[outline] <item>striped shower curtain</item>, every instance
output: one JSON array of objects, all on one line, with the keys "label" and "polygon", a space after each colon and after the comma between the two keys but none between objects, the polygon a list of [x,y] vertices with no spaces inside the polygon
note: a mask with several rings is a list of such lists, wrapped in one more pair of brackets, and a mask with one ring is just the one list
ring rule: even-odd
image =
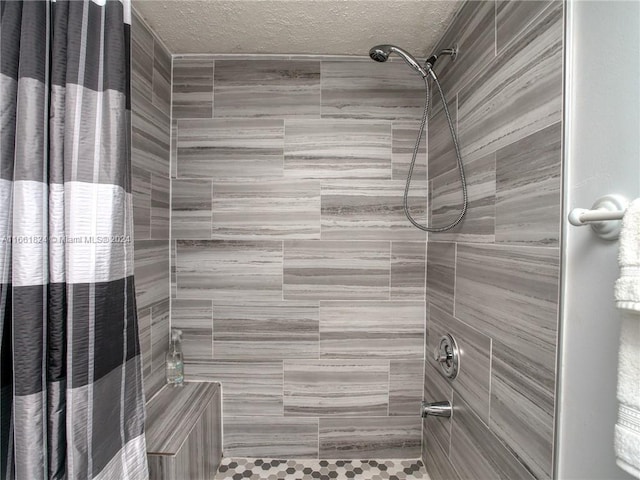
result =
[{"label": "striped shower curtain", "polygon": [[144,402],[133,276],[132,209],[130,170],[129,36],[130,5],[119,0],[2,0],[0,28],[0,327],[1,340],[0,479],[142,479],[147,477],[144,432]]}]

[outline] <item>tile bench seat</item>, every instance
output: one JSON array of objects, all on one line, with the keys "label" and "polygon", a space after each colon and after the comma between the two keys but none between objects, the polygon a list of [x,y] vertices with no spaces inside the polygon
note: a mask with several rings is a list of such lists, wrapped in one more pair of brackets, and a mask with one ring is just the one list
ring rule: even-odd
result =
[{"label": "tile bench seat", "polygon": [[172,387],[166,386],[147,403],[146,438],[150,478],[154,480],[195,480],[214,479],[222,454],[221,419],[221,397],[219,384],[207,382],[187,382],[181,387]]}]

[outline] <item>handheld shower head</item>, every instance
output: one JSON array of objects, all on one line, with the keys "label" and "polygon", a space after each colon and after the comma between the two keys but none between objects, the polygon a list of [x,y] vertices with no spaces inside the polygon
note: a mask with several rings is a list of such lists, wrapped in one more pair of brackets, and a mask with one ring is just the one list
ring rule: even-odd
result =
[{"label": "handheld shower head", "polygon": [[388,45],[381,45],[370,48],[369,55],[374,61],[381,62],[386,62],[391,51]]},{"label": "handheld shower head", "polygon": [[411,54],[400,48],[392,45],[377,45],[370,49],[369,56],[374,60],[380,62],[385,62],[391,53],[394,53],[398,55],[410,66],[424,77],[428,76],[427,72]]}]

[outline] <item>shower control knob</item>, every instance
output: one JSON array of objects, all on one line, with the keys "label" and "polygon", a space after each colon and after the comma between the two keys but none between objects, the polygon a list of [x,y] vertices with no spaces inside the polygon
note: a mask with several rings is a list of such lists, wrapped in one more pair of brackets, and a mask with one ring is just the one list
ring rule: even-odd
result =
[{"label": "shower control knob", "polygon": [[434,358],[440,365],[441,369],[446,376],[452,379],[457,376],[459,368],[459,352],[457,344],[454,338],[451,335],[447,334],[440,338],[439,342],[434,352]]}]

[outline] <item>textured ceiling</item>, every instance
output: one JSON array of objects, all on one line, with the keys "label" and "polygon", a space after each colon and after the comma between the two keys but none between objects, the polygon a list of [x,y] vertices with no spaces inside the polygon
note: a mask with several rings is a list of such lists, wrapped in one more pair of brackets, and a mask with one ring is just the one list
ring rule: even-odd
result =
[{"label": "textured ceiling", "polygon": [[253,54],[313,54],[336,55],[366,55],[371,46],[381,43],[396,44],[418,56],[426,56],[449,24],[460,5],[460,1],[408,0],[134,0],[133,5],[166,44],[172,53]]}]

